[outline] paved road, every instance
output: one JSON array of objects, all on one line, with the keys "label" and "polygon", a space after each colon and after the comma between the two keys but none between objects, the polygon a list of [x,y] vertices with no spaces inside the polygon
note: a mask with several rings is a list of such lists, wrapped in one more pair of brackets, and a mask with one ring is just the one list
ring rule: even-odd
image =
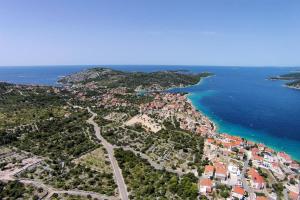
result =
[{"label": "paved road", "polygon": [[128,195],[127,188],[124,179],[122,175],[121,170],[118,165],[117,161],[114,156],[114,150],[113,146],[104,139],[100,133],[100,128],[96,122],[95,123],[94,118],[98,115],[92,111],[91,110],[90,108],[87,108],[88,112],[92,114],[92,117],[87,120],[88,123],[94,126],[94,128],[96,136],[101,142],[106,150],[107,150],[108,154],[113,170],[115,179],[117,183],[120,195],[120,198],[123,200],[129,200]]},{"label": "paved road", "polygon": [[284,189],[283,192],[284,199],[287,199],[285,200],[289,199],[287,191],[287,189]]},{"label": "paved road", "polygon": [[254,197],[256,196],[254,192],[251,187],[250,188],[245,178],[245,174],[248,167],[249,161],[249,159],[247,159],[244,163],[243,169],[241,173],[241,178],[243,185],[243,186],[248,193],[251,200],[256,198]]}]

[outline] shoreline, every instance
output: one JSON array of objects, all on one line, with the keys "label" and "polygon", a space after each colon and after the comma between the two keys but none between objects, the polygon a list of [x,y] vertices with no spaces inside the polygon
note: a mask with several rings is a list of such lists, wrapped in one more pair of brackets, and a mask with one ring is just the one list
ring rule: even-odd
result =
[{"label": "shoreline", "polygon": [[[212,130],[215,134],[224,134],[225,133],[222,133],[219,131],[219,125],[212,119],[200,109],[195,105],[193,103],[189,96],[194,94],[195,93],[189,92],[188,93],[183,96],[185,96],[188,103],[198,112],[202,115],[207,118],[212,125],[213,126],[213,130]],[[299,163],[300,163],[300,159],[298,159],[291,155],[291,154],[277,148],[273,146],[268,145],[264,142],[246,138],[247,137],[242,137],[241,135],[232,133],[230,132],[226,132],[225,134],[227,134],[238,137],[242,138],[250,142],[252,142],[258,145],[258,144],[262,144],[266,146],[267,148],[271,149],[275,152],[277,153],[279,152],[283,152],[289,155],[292,159],[293,160]],[[200,85],[204,79],[210,77],[206,77],[203,79],[202,79],[196,84],[194,85]],[[292,88],[299,90],[300,88]],[[189,86],[188,86],[186,87],[191,87]],[[175,87],[174,89],[176,89]]]},{"label": "shoreline", "polygon": [[300,87],[291,86],[284,84],[283,86],[291,89],[300,90]]},{"label": "shoreline", "polygon": [[218,128],[218,127],[215,122],[208,117],[205,113],[198,109],[196,107],[189,98],[188,96],[192,93],[189,93],[184,95],[186,99],[186,100],[191,106],[193,108],[203,116],[208,119],[212,126],[213,126],[213,130],[211,130],[218,134],[217,132]]}]

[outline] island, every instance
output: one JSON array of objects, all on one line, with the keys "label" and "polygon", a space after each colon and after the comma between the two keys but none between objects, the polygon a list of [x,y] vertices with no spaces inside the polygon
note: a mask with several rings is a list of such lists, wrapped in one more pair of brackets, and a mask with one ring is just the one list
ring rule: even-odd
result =
[{"label": "island", "polygon": [[277,152],[262,144],[258,144],[239,137],[217,132],[216,127],[212,121],[193,106],[184,93],[167,92],[169,88],[193,85],[213,74],[208,72],[192,73],[185,71],[133,72],[125,72],[102,67],[85,70],[59,79],[61,86],[47,86],[0,83],[0,199],[54,199],[72,200],[103,199],[115,200],[140,199],[196,199],[222,199],[226,198],[239,199],[295,198],[299,193],[299,178],[300,168],[299,163],[283,152]]},{"label": "island", "polygon": [[292,72],[294,73],[290,73],[281,75],[275,77],[271,77],[270,80],[285,80],[290,82],[285,83],[286,86],[294,89],[300,89],[300,72]]}]

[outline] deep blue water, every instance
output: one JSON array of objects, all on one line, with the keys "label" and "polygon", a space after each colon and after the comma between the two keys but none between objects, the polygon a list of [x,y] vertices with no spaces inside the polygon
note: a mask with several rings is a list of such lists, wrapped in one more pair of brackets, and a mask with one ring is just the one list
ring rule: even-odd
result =
[{"label": "deep blue water", "polygon": [[45,66],[37,67],[25,66],[22,66],[18,67],[0,67],[0,81],[11,82],[9,83],[28,84],[33,84],[52,85],[56,85],[56,84],[58,77],[63,76],[77,72],[84,69],[88,67],[89,66],[65,66],[61,67],[57,66]]},{"label": "deep blue water", "polygon": [[[245,67],[206,67],[174,66],[127,66],[110,66],[115,69],[131,71],[152,71],[176,69],[187,69],[193,72],[199,72],[206,71],[213,72],[215,76],[203,80],[200,84],[181,89],[176,89],[172,91],[182,91],[190,93],[189,97],[195,106],[213,120],[217,124],[219,131],[241,136],[259,142],[261,142],[278,150],[282,150],[292,155],[295,159],[300,160],[300,90],[296,90],[283,87],[283,81],[272,81],[266,80],[267,77],[286,73],[291,71],[300,70],[300,68],[285,68],[267,67],[263,68]],[[28,83],[48,85],[55,85],[58,77],[76,72],[90,66],[65,66],[63,67],[0,67],[0,81],[5,81],[17,83]]]}]

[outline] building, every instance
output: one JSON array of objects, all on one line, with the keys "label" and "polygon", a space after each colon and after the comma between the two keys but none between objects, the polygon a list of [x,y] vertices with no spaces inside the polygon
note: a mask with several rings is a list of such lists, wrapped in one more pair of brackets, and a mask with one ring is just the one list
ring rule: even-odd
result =
[{"label": "building", "polygon": [[253,155],[252,158],[252,162],[254,166],[259,167],[263,165],[263,162],[264,158],[260,156],[256,155]]},{"label": "building", "polygon": [[243,199],[245,192],[245,191],[242,187],[236,186],[234,188],[233,186],[232,193],[232,197],[235,198],[240,199],[238,200]]},{"label": "building", "polygon": [[205,178],[204,179],[200,179],[199,184],[199,190],[201,194],[206,195],[207,193],[211,193],[213,188],[213,181],[211,179]]},{"label": "building", "polygon": [[203,175],[204,176],[208,178],[209,178],[213,177],[214,169],[214,167],[210,165],[206,165],[205,168]]},{"label": "building", "polygon": [[255,189],[262,189],[264,188],[266,184],[263,177],[254,169],[252,168],[250,168],[249,172],[248,170],[248,175],[250,178],[251,187]]},{"label": "building", "polygon": [[228,169],[228,170],[230,174],[234,174],[239,176],[240,175],[240,171],[238,167],[239,166],[237,166],[233,164],[229,164]]},{"label": "building", "polygon": [[217,163],[213,166],[215,166],[215,178],[216,178],[222,181],[222,180],[224,181],[226,180],[228,175],[227,168],[224,164],[220,163]]},{"label": "building", "polygon": [[292,162],[292,161],[291,157],[287,154],[283,152],[278,152],[277,156],[280,162],[284,164],[291,164]]},{"label": "building", "polygon": [[298,194],[295,192],[291,192],[293,191],[289,192],[288,197],[289,195],[289,199],[294,200],[299,200],[300,198],[299,194]]},{"label": "building", "polygon": [[273,171],[275,173],[279,175],[283,175],[283,173],[279,165],[279,164],[274,162],[274,164],[273,162],[270,168],[272,172]]}]

